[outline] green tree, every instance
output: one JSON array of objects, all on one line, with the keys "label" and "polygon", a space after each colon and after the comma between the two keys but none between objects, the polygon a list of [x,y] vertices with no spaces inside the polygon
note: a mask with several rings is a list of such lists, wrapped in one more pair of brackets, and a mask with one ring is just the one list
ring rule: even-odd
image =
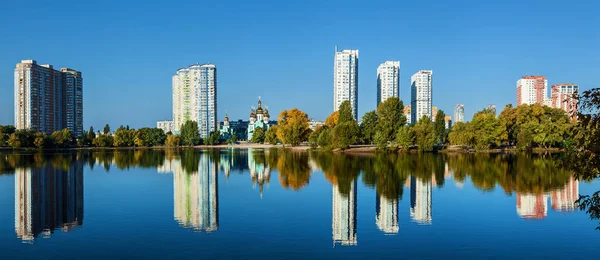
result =
[{"label": "green tree", "polygon": [[16,129],[15,128],[14,126],[8,125],[4,126],[0,125],[0,147],[2,146],[6,146],[9,139],[9,136],[14,133]]},{"label": "green tree", "polygon": [[46,134],[44,133],[39,132],[35,134],[34,144],[37,148],[42,149],[47,147],[48,142],[48,138]]},{"label": "green tree", "polygon": [[470,127],[470,123],[460,122],[456,122],[450,131],[448,138],[451,145],[456,145],[471,146],[475,144],[475,137]]},{"label": "green tree", "polygon": [[377,128],[384,136],[387,141],[391,141],[395,139],[395,135],[399,128],[406,124],[406,119],[403,113],[403,102],[396,97],[390,97],[383,102],[378,105],[376,114],[377,112],[378,121]]},{"label": "green tree", "polygon": [[325,149],[330,149],[333,143],[332,132],[333,132],[331,128],[325,127],[326,128],[322,129],[319,135],[317,142],[317,144],[321,147]]},{"label": "green tree", "polygon": [[516,143],[517,139],[517,127],[516,123],[517,117],[517,109],[513,108],[512,104],[507,104],[504,109],[500,114],[498,118],[501,124],[506,128],[507,134],[507,142],[509,145],[513,145]]},{"label": "green tree", "polygon": [[433,147],[435,143],[436,138],[433,125],[429,117],[424,115],[413,127],[415,134],[415,142],[418,147],[419,151],[433,151]]},{"label": "green tree", "polygon": [[374,141],[377,146],[378,149],[383,150],[387,150],[388,146],[388,140],[385,132],[380,130],[377,130],[374,136]]},{"label": "green tree", "polygon": [[110,133],[110,128],[109,124],[106,124],[103,130],[103,132],[105,135]]},{"label": "green tree", "polygon": [[50,136],[50,139],[53,145],[57,147],[66,147],[70,145],[72,141],[72,134],[70,130],[66,128],[61,130],[53,132]]},{"label": "green tree", "polygon": [[168,147],[176,147],[180,146],[181,142],[180,137],[179,135],[168,135],[166,139],[165,145]]},{"label": "green tree", "polygon": [[496,117],[494,113],[488,109],[484,109],[473,116],[473,120],[471,122],[471,126],[475,137],[475,147],[478,149],[488,149],[493,146],[498,146],[507,139],[507,134],[506,129],[500,122]]},{"label": "green tree", "polygon": [[219,132],[217,131],[213,131],[205,141],[205,144],[210,145],[216,145],[220,144],[220,141],[221,137]]},{"label": "green tree", "polygon": [[358,136],[360,131],[356,122],[357,121],[347,121],[338,124],[333,130],[333,142],[336,148],[344,149],[357,142]]},{"label": "green tree", "polygon": [[339,118],[337,124],[341,124],[346,122],[355,121],[353,116],[352,109],[350,101],[346,100],[341,103],[338,110],[339,114]]},{"label": "green tree", "polygon": [[375,111],[372,111],[365,113],[362,118],[362,121],[360,125],[360,129],[362,141],[362,143],[367,144],[372,144],[374,141],[374,137],[378,127],[378,120],[379,120],[376,112]]},{"label": "green tree", "polygon": [[296,108],[289,110],[290,111],[285,110],[281,112],[278,118],[277,137],[281,142],[285,144],[289,144],[293,146],[297,146],[302,142],[307,140],[310,133],[307,114]]},{"label": "green tree", "polygon": [[233,144],[237,143],[237,135],[233,134],[227,141],[227,144]]},{"label": "green tree", "polygon": [[315,128],[315,129],[309,136],[308,141],[311,147],[315,148],[318,147],[318,140],[320,135],[323,131],[323,130],[327,128],[328,127],[324,125],[320,125]]},{"label": "green tree", "polygon": [[446,131],[445,126],[445,116],[446,116],[443,110],[438,110],[436,116],[435,114],[434,129],[437,143],[442,143],[446,140],[445,135]]},{"label": "green tree", "polygon": [[112,147],[114,142],[114,137],[108,134],[100,134],[96,136],[96,137],[92,142],[93,145],[97,147]]},{"label": "green tree", "polygon": [[199,133],[198,123],[194,121],[190,121],[188,120],[182,125],[181,130],[181,144],[185,146],[191,146],[200,144],[202,140]]},{"label": "green tree", "polygon": [[396,135],[396,140],[397,144],[403,148],[404,150],[408,150],[414,143],[415,139],[415,134],[413,128],[410,126],[403,126],[398,129],[398,131]]},{"label": "green tree", "polygon": [[263,143],[265,139],[265,132],[263,128],[262,127],[258,127],[256,128],[255,128],[253,133],[252,136],[251,142],[256,143]]},{"label": "green tree", "polygon": [[114,136],[113,145],[116,147],[133,147],[135,143],[134,144],[135,138],[135,130],[129,130],[122,126],[115,131]]},{"label": "green tree", "polygon": [[275,145],[279,142],[277,138],[277,127],[275,124],[274,126],[270,126],[265,135],[265,142],[271,144],[271,145]]}]

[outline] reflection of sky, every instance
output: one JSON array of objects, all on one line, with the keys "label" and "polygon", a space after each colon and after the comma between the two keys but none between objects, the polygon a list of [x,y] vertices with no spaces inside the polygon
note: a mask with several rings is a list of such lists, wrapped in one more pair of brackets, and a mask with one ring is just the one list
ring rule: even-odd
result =
[{"label": "reflection of sky", "polygon": [[[160,258],[219,257],[256,258],[260,257],[323,258],[374,258],[393,257],[414,258],[419,257],[442,258],[449,255],[466,258],[586,258],[600,254],[597,244],[599,232],[594,230],[596,223],[589,220],[587,215],[579,211],[567,213],[550,210],[542,221],[525,221],[515,214],[516,194],[508,195],[499,187],[491,191],[481,191],[474,188],[469,178],[465,180],[463,189],[458,189],[449,178],[443,188],[432,186],[431,204],[435,209],[435,223],[424,227],[410,221],[410,198],[407,187],[402,200],[398,200],[400,235],[386,237],[375,224],[376,193],[374,188],[366,187],[358,176],[357,189],[356,229],[362,242],[355,247],[331,247],[332,216],[331,185],[320,171],[312,173],[309,185],[296,192],[274,185],[269,187],[269,195],[260,199],[252,188],[247,169],[242,175],[232,174],[229,179],[219,178],[219,231],[207,235],[180,228],[173,218],[173,175],[157,173],[155,169],[132,168],[128,171],[121,171],[113,167],[107,174],[102,167],[85,168],[85,224],[75,232],[53,234],[52,239],[32,245],[21,245],[14,232],[14,175],[0,176],[0,210],[0,220],[0,252],[7,257],[80,258],[82,252],[94,252],[96,257],[108,258],[115,254],[128,254],[132,256]],[[590,194],[600,187],[600,181],[592,184],[579,183],[579,193]],[[231,250],[231,244],[236,244],[236,250]]]}]

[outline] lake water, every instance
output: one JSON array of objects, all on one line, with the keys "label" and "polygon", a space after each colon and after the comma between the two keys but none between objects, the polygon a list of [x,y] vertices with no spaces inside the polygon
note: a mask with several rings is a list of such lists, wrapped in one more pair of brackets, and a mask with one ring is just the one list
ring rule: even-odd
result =
[{"label": "lake water", "polygon": [[241,258],[498,258],[594,258],[600,254],[600,232],[585,212],[578,211],[574,202],[580,194],[590,194],[600,188],[597,182],[588,183],[575,180],[568,171],[563,170],[556,155],[475,155],[471,154],[375,155],[349,155],[253,149],[224,149],[220,150],[163,150],[75,151],[51,153],[0,152],[0,259],[32,258],[57,259],[114,258],[201,258],[206,257]]}]

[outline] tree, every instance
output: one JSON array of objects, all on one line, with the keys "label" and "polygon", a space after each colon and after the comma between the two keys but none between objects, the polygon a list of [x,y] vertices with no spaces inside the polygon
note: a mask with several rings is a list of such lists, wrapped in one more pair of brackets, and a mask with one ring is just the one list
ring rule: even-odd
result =
[{"label": "tree", "polygon": [[50,139],[53,145],[57,147],[66,147],[70,145],[72,141],[72,135],[70,130],[66,128],[61,130],[53,132],[50,136]]},{"label": "tree", "polygon": [[325,127],[327,128],[322,129],[317,141],[317,144],[321,147],[325,149],[330,149],[333,143],[332,139],[332,132],[331,128]]},{"label": "tree", "polygon": [[114,142],[114,137],[108,134],[100,134],[96,136],[96,137],[92,142],[93,145],[97,147],[112,147]]},{"label": "tree", "polygon": [[181,130],[181,144],[185,146],[191,146],[200,144],[202,140],[201,139],[199,132],[198,124],[197,122],[188,120],[182,125]]},{"label": "tree", "polygon": [[428,116],[423,116],[413,127],[415,134],[415,142],[418,147],[419,151],[432,151],[436,138],[432,122]]},{"label": "tree", "polygon": [[221,139],[220,132],[216,131],[213,131],[205,141],[205,144],[208,145],[218,145],[220,142],[220,137]]},{"label": "tree", "polygon": [[339,111],[334,111],[334,112],[330,114],[327,118],[325,122],[325,126],[331,128],[335,127],[338,123],[339,119]]},{"label": "tree", "polygon": [[233,134],[227,141],[227,144],[233,144],[237,143],[237,135]]},{"label": "tree", "polygon": [[168,135],[166,139],[165,145],[168,147],[175,147],[179,146],[181,142],[180,137],[179,135]]},{"label": "tree", "polygon": [[512,104],[507,104],[503,110],[498,117],[499,120],[502,125],[506,128],[507,134],[507,142],[510,146],[511,145],[515,144],[517,140],[517,131],[516,127],[517,113],[517,109],[513,108]]},{"label": "tree", "polygon": [[435,116],[434,129],[437,143],[443,143],[446,139],[444,135],[446,131],[445,130],[445,116],[446,116],[443,110],[438,110],[437,114]]},{"label": "tree", "polygon": [[397,144],[403,148],[404,150],[408,150],[414,143],[415,139],[415,134],[413,128],[410,126],[403,126],[398,129],[398,131],[396,135],[396,140]]},{"label": "tree", "polygon": [[377,110],[378,123],[377,128],[385,138],[387,142],[395,139],[395,135],[400,127],[406,124],[406,119],[403,113],[403,102],[396,97],[390,97],[383,102],[378,105]]},{"label": "tree", "polygon": [[338,110],[339,114],[338,124],[341,124],[346,122],[355,121],[352,111],[352,109],[350,101],[346,100],[341,103]]},{"label": "tree", "polygon": [[277,137],[281,142],[285,144],[289,144],[293,146],[297,146],[302,142],[307,140],[310,130],[308,122],[308,118],[307,114],[296,108],[294,108],[288,111],[284,109],[280,114],[278,120]]},{"label": "tree", "polygon": [[252,136],[251,142],[256,143],[263,143],[265,139],[265,132],[263,128],[262,127],[258,127],[256,128],[255,128],[253,133]]},{"label": "tree", "polygon": [[271,144],[271,145],[275,145],[278,143],[277,134],[277,127],[275,124],[274,126],[270,126],[265,135],[265,142]]},{"label": "tree", "polygon": [[110,128],[109,124],[106,124],[103,130],[103,132],[105,135],[110,133]]},{"label": "tree", "polygon": [[473,120],[471,122],[471,128],[474,134],[475,138],[475,147],[478,149],[488,149],[493,146],[498,146],[507,139],[507,134],[506,129],[500,122],[492,111],[488,109],[484,109],[473,116]]},{"label": "tree", "polygon": [[460,122],[456,122],[452,128],[448,136],[449,141],[451,145],[459,145],[470,146],[474,145],[475,138],[470,126],[470,123]]},{"label": "tree", "polygon": [[135,130],[129,130],[122,126],[115,131],[114,136],[113,145],[116,147],[130,147],[134,146],[135,136]]},{"label": "tree", "polygon": [[3,146],[7,145],[8,139],[9,141],[9,136],[14,133],[16,129],[15,128],[14,126],[8,125],[4,126],[0,125],[0,147]]},{"label": "tree", "polygon": [[357,142],[358,136],[360,131],[356,122],[352,120],[340,123],[333,129],[333,142],[336,148],[344,149],[351,145]]},{"label": "tree", "polygon": [[41,149],[46,148],[48,142],[48,138],[46,134],[44,133],[39,132],[35,134],[35,137],[34,144],[37,148]]},{"label": "tree", "polygon": [[374,137],[378,127],[378,120],[379,120],[376,112],[375,111],[371,111],[366,113],[365,113],[362,118],[362,122],[360,126],[361,137],[362,139],[362,143],[367,144],[372,144],[374,141]]}]

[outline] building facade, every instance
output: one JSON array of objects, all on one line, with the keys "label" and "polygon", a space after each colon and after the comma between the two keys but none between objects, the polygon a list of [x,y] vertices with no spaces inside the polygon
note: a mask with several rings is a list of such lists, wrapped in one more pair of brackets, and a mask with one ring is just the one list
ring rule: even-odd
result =
[{"label": "building facade", "polygon": [[334,86],[333,101],[334,111],[337,111],[343,101],[350,101],[354,118],[358,120],[358,50],[346,50],[338,51],[336,46],[334,61]]},{"label": "building facade", "polygon": [[496,105],[494,104],[488,104],[487,109],[494,114],[494,116],[497,114]]},{"label": "building facade", "polygon": [[547,96],[548,90],[548,83],[547,79],[543,76],[524,76],[517,81],[517,91],[516,96],[517,102],[517,106],[524,104],[530,105],[535,104],[545,105],[546,100],[548,100]]},{"label": "building facade", "polygon": [[414,124],[423,116],[427,116],[433,120],[432,109],[432,70],[421,70],[411,76],[411,123]]},{"label": "building facade", "polygon": [[54,69],[50,64],[38,65],[35,60],[23,60],[17,64],[14,73],[14,105],[15,127],[18,129],[29,129],[50,134],[55,131],[61,130],[65,128],[69,129],[75,136],[83,136],[83,81],[81,72],[67,68],[63,68],[59,71]]},{"label": "building facade", "polygon": [[574,98],[574,94],[579,91],[578,85],[572,84],[568,84],[562,83],[564,84],[556,84],[551,87],[551,107],[558,108],[564,110],[571,118],[575,118],[578,111],[577,107],[578,103],[576,98]]},{"label": "building facade", "polygon": [[170,133],[168,132],[174,133],[175,129],[174,128],[174,122],[172,121],[157,121],[157,128],[161,129],[165,133]]},{"label": "building facade", "polygon": [[451,116],[446,115],[444,119],[445,130],[446,129],[450,129],[452,126],[452,120]]},{"label": "building facade", "polygon": [[400,61],[386,61],[378,66],[377,73],[377,105],[391,97],[396,97],[400,98],[400,83],[399,79],[400,73]]},{"label": "building facade", "polygon": [[194,121],[198,123],[199,130],[201,138],[207,138],[211,132],[218,130],[217,111],[217,71],[215,64],[196,64],[188,67],[179,69],[172,78],[173,96],[173,120],[175,132],[179,132],[183,124],[187,121]]},{"label": "building facade", "polygon": [[465,122],[464,115],[464,104],[458,104],[455,106],[454,113],[454,122]]},{"label": "building facade", "polygon": [[411,105],[406,105],[408,106],[404,106],[403,113],[405,115],[406,119],[407,125],[410,125],[412,122],[412,118]]},{"label": "building facade", "polygon": [[269,129],[270,125],[269,122],[270,116],[267,108],[263,109],[262,106],[262,102],[259,98],[258,104],[258,108],[255,110],[256,109],[251,109],[250,117],[247,130],[247,136],[248,140],[251,140],[254,132],[258,127],[262,128],[265,132]]}]

